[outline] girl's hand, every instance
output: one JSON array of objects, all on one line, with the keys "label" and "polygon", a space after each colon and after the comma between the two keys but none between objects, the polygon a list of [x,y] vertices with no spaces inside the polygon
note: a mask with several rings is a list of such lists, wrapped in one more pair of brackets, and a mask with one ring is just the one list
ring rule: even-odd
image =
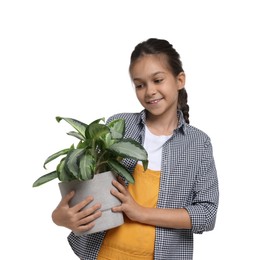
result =
[{"label": "girl's hand", "polygon": [[118,181],[112,181],[113,185],[118,189],[114,189],[110,192],[122,202],[122,204],[118,206],[113,208],[113,212],[124,212],[129,219],[133,221],[153,226],[158,226],[166,228],[185,229],[192,229],[192,222],[190,216],[188,212],[185,208],[151,208],[142,206],[137,203],[129,192],[123,181],[119,179]]},{"label": "girl's hand", "polygon": [[52,218],[53,222],[57,225],[66,227],[74,232],[82,232],[86,231],[90,229],[95,225],[94,220],[101,216],[102,212],[98,210],[102,207],[100,204],[96,204],[91,207],[87,209],[81,210],[83,208],[87,205],[92,201],[93,201],[93,197],[89,196],[81,202],[70,208],[69,206],[69,202],[73,197],[76,192],[73,191],[69,193],[63,198],[62,198],[56,209],[52,213]]},{"label": "girl's hand", "polygon": [[111,194],[118,198],[122,203],[121,205],[117,206],[112,209],[113,212],[124,212],[125,214],[130,220],[135,221],[139,221],[139,217],[141,216],[141,212],[143,208],[143,207],[138,204],[133,198],[131,194],[129,192],[123,180],[119,178],[118,177],[118,181],[114,180],[113,179],[112,184],[118,189],[115,189],[111,190]]}]

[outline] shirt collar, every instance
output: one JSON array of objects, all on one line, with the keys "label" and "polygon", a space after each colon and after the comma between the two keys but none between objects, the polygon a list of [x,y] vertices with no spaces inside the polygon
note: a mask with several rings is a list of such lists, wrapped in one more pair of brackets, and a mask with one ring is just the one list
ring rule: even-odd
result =
[{"label": "shirt collar", "polygon": [[[184,118],[183,114],[181,110],[177,110],[178,120],[178,125],[176,130],[175,128],[175,131],[179,131],[184,134],[186,134],[187,130],[187,125]],[[140,123],[142,123],[145,127],[146,117],[146,111],[145,109],[140,112]]]}]

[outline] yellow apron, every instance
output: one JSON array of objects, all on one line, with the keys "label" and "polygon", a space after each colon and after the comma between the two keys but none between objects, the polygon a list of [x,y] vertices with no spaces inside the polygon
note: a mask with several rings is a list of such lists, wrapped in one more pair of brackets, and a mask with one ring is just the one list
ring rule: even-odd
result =
[{"label": "yellow apron", "polygon": [[[107,231],[105,238],[98,256],[98,260],[110,259],[111,260],[153,260],[154,252],[155,231],[155,227],[135,222],[133,222],[126,217],[123,225]],[[144,173],[142,165],[137,164],[134,172],[135,184],[129,184],[128,189],[136,202],[145,207],[156,207],[158,197],[160,173],[159,171],[147,170]]]}]

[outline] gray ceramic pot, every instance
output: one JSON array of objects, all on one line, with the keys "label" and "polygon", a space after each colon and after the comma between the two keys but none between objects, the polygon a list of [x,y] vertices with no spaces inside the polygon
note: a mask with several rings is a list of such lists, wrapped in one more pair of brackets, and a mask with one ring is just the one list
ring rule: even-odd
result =
[{"label": "gray ceramic pot", "polygon": [[122,204],[117,198],[110,194],[110,189],[115,188],[112,184],[112,180],[115,179],[115,175],[111,171],[98,174],[96,174],[92,180],[82,181],[60,182],[59,186],[62,197],[63,197],[72,190],[75,190],[75,195],[70,202],[70,206],[73,206],[79,202],[85,199],[88,195],[92,195],[95,200],[86,206],[89,207],[96,203],[101,203],[102,207],[101,209],[102,213],[101,217],[95,220],[95,226],[90,230],[86,232],[82,233],[75,233],[76,235],[80,235],[89,234],[106,230],[119,226],[124,223],[123,214],[121,213],[115,213],[111,211],[111,208],[115,206]]}]

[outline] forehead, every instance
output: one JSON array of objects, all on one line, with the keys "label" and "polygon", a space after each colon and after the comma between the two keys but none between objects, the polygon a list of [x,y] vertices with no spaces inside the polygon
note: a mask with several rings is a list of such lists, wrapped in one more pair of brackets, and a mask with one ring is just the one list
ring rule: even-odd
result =
[{"label": "forehead", "polygon": [[147,75],[150,76],[148,75],[154,74],[160,72],[170,72],[168,65],[166,56],[162,54],[148,54],[150,55],[146,55],[142,56],[135,61],[132,65],[130,71],[132,78],[141,78]]}]

